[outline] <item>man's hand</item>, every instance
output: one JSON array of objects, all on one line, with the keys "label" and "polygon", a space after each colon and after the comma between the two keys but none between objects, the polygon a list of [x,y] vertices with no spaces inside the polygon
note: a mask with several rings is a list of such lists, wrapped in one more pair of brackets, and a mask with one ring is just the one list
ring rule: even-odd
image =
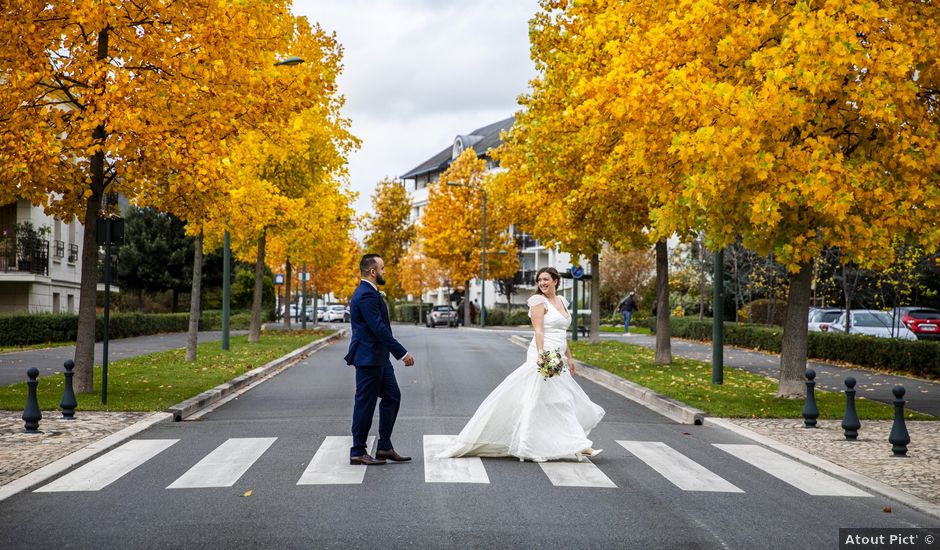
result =
[{"label": "man's hand", "polygon": [[407,366],[409,367],[414,365],[415,360],[413,355],[409,352],[402,359],[403,363]]}]

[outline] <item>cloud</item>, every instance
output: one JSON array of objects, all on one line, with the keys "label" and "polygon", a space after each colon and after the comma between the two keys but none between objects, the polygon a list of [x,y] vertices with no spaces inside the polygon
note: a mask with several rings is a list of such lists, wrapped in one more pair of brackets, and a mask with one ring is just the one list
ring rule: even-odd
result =
[{"label": "cloud", "polygon": [[294,12],[321,24],[327,31],[335,31],[344,49],[344,70],[338,83],[347,100],[344,114],[352,120],[352,130],[363,142],[362,148],[350,158],[351,185],[361,195],[355,206],[360,213],[368,211],[373,185],[385,176],[396,177],[448,146],[460,134],[510,116],[518,109],[516,98],[527,90],[529,81],[536,73],[529,57],[528,22],[537,9],[537,0],[480,0],[473,2],[434,0],[346,0],[294,0]]}]

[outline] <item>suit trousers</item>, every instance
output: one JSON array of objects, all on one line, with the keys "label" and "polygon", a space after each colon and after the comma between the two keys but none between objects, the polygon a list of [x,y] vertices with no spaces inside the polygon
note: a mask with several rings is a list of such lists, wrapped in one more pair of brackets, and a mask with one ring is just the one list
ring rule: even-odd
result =
[{"label": "suit trousers", "polygon": [[351,457],[360,456],[367,453],[366,442],[371,427],[377,400],[381,399],[379,406],[379,436],[377,450],[392,450],[391,435],[400,406],[401,394],[392,365],[387,366],[356,366],[356,391],[352,425],[353,445],[350,450]]}]

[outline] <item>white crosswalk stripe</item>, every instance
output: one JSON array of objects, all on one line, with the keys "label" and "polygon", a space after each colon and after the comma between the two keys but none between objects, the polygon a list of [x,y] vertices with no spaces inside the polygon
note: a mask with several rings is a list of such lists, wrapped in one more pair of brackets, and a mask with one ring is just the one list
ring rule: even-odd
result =
[{"label": "white crosswalk stripe", "polygon": [[580,487],[613,488],[617,487],[598,467],[586,459],[584,462],[544,462],[538,464],[554,486],[565,487]]},{"label": "white crosswalk stripe", "polygon": [[785,457],[764,447],[748,444],[714,444],[714,446],[730,454],[811,495],[822,496],[870,497],[870,494],[794,460]]},{"label": "white crosswalk stripe", "polygon": [[219,446],[167,487],[169,489],[194,488],[231,487],[274,442],[278,438],[233,438],[229,439]]},{"label": "white crosswalk stripe", "polygon": [[179,441],[178,439],[144,439],[142,440],[132,440],[75,470],[36,490],[36,492],[97,491],[107,486]]},{"label": "white crosswalk stripe", "polygon": [[[352,436],[327,436],[310,462],[298,481],[297,485],[361,484],[363,482],[367,467],[359,465],[349,465],[349,451],[352,445]],[[367,449],[372,449],[376,437],[370,436],[367,440]]]},{"label": "white crosswalk stripe", "polygon": [[451,458],[437,458],[439,454],[452,444],[455,436],[451,435],[424,435],[423,439],[424,445],[424,457],[425,483],[479,483],[486,484],[490,482],[482,461],[479,457]]},{"label": "white crosswalk stripe", "polygon": [[681,489],[687,491],[722,492],[742,493],[742,490],[664,443],[653,441],[623,441],[616,441],[632,454],[644,462],[668,480]]}]

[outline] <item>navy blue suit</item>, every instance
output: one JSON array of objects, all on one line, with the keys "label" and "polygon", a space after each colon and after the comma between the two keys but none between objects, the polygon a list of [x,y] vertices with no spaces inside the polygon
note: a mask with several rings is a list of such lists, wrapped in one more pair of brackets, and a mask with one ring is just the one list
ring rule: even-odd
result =
[{"label": "navy blue suit", "polygon": [[393,337],[387,307],[380,293],[368,281],[362,281],[355,291],[350,304],[350,318],[352,337],[345,360],[348,365],[354,365],[356,369],[356,393],[352,424],[353,445],[349,451],[353,458],[367,453],[366,444],[377,401],[381,397],[379,408],[379,431],[378,450],[389,450],[393,448],[390,439],[399,408],[401,395],[389,356],[391,354],[398,360],[408,354],[404,347]]}]

